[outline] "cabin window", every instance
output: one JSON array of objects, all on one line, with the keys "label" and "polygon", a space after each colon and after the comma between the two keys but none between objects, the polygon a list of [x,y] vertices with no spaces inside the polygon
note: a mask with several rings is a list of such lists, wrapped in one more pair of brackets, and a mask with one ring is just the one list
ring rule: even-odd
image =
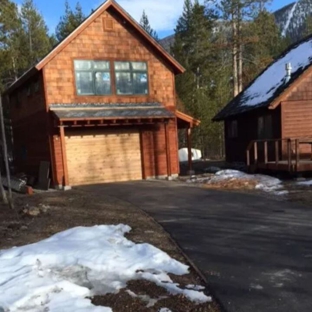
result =
[{"label": "cabin window", "polygon": [[148,94],[148,77],[147,64],[144,62],[115,62],[114,65],[116,81],[116,91],[118,95],[144,95]]},{"label": "cabin window", "polygon": [[110,63],[107,61],[103,61],[81,60],[75,60],[74,62],[76,81],[76,89],[78,95],[111,95],[111,86]]},{"label": "cabin window", "polygon": [[272,139],[273,137],[273,133],[272,116],[270,115],[266,115],[268,116],[262,116],[258,117],[258,139]]},{"label": "cabin window", "polygon": [[228,138],[237,138],[238,136],[238,124],[237,120],[233,120],[228,122]]}]

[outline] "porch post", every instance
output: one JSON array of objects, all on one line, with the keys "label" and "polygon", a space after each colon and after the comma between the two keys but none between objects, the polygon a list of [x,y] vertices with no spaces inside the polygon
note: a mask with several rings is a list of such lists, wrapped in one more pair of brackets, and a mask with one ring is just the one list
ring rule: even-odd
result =
[{"label": "porch post", "polygon": [[62,154],[63,170],[63,184],[64,190],[68,190],[72,188],[69,185],[68,174],[67,159],[66,150],[65,139],[64,126],[60,126],[60,132],[61,150]]},{"label": "porch post", "polygon": [[172,174],[171,171],[171,165],[170,148],[169,134],[168,129],[168,122],[165,122],[164,126],[165,128],[165,133],[166,149],[166,153],[167,167],[167,171],[168,179],[171,179]]},{"label": "porch post", "polygon": [[188,170],[189,174],[192,174],[192,151],[191,144],[192,146],[191,137],[191,127],[188,127],[186,131],[187,146],[188,152]]}]

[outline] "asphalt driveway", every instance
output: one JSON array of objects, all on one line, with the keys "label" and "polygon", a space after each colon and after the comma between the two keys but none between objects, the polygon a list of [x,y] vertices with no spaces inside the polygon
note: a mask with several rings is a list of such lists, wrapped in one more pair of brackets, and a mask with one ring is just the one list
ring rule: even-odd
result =
[{"label": "asphalt driveway", "polygon": [[86,186],[82,189],[94,192],[96,197],[102,194],[108,194],[130,202],[146,211],[160,223],[172,236],[203,273],[228,312],[236,312],[297,312],[312,312],[312,210],[301,206],[250,195],[204,189],[171,182],[143,182],[123,183]]}]

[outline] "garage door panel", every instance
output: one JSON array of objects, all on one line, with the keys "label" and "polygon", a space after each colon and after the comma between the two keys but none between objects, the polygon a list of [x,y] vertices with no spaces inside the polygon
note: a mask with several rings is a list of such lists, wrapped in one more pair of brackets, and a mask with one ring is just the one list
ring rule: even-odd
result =
[{"label": "garage door panel", "polygon": [[76,185],[134,180],[138,180],[142,179],[142,169],[140,145],[140,137],[138,131],[129,133],[125,131],[116,131],[103,134],[96,133],[85,135],[81,134],[66,136],[66,147],[68,167],[69,181],[71,185]]}]

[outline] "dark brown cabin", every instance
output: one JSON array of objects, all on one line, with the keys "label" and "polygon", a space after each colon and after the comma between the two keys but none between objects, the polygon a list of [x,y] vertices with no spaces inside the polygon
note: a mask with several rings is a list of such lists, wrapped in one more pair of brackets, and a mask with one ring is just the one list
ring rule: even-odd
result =
[{"label": "dark brown cabin", "polygon": [[37,64],[7,89],[4,95],[5,107],[9,109],[12,122],[14,164],[18,171],[37,176],[41,160],[51,162],[51,179],[55,187],[64,187],[85,184],[146,179],[160,177],[171,177],[179,174],[177,129],[182,128],[189,129],[199,124],[199,121],[176,110],[175,76],[184,72],[184,68],[153,39],[113,0],[108,0],[87,18],[84,22]]},{"label": "dark brown cabin", "polygon": [[230,162],[244,162],[251,168],[257,168],[273,170],[295,172],[312,171],[312,76],[312,35],[288,48],[236,97],[214,117],[214,121],[224,121],[225,127],[226,160]]}]

